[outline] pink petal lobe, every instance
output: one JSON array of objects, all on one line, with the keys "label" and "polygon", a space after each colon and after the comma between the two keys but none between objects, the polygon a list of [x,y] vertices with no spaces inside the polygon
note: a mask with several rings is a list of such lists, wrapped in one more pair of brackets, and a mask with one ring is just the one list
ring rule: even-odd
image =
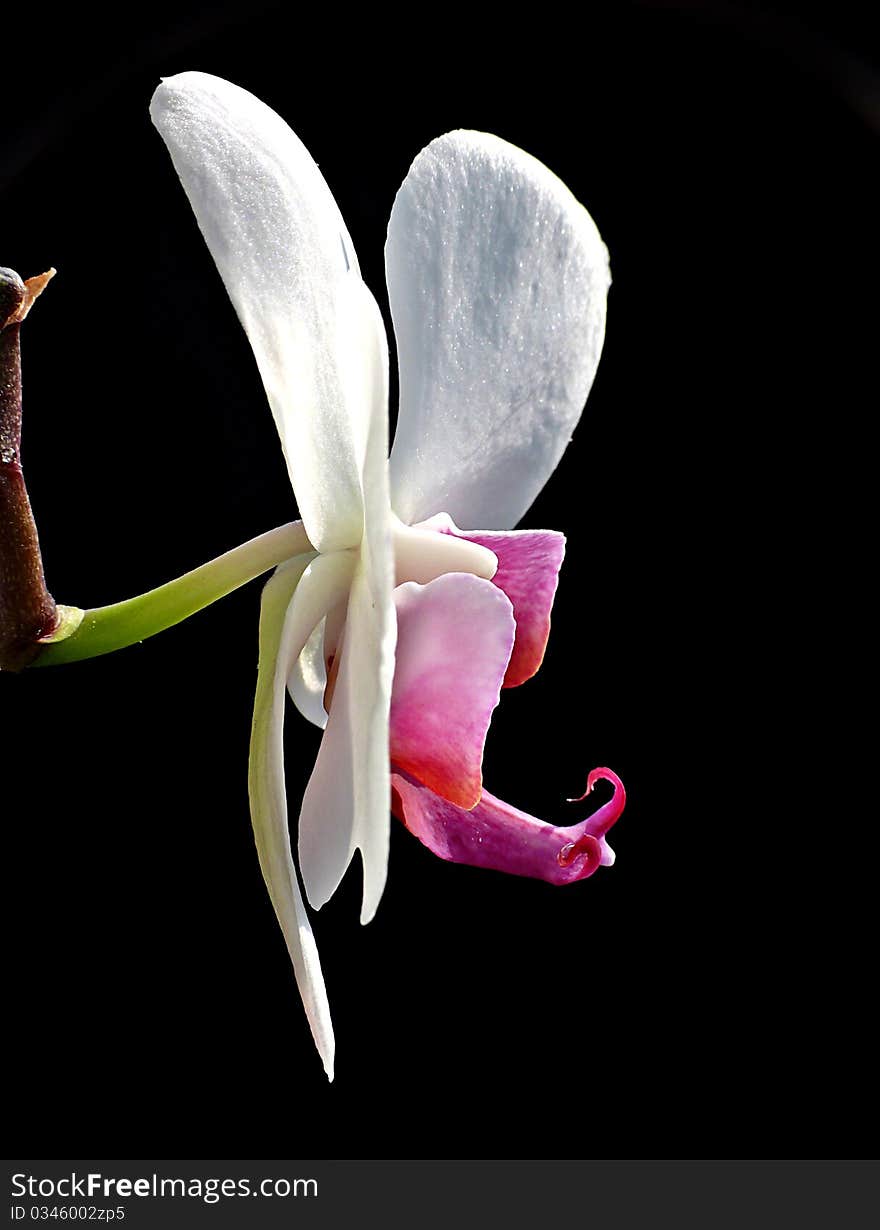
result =
[{"label": "pink petal lobe", "polygon": [[510,601],[493,583],[465,573],[447,573],[424,585],[409,582],[395,589],[398,635],[390,717],[390,749],[392,765],[414,778],[457,808],[470,808],[478,802],[482,787],[482,754],[491,715],[499,699],[501,685],[514,640],[515,627]]},{"label": "pink petal lobe", "polygon": [[442,859],[539,879],[561,886],[591,876],[600,865],[611,865],[613,856],[605,841],[605,835],[624,810],[626,795],[620,779],[608,768],[599,768],[590,772],[585,798],[597,780],[609,780],[615,788],[612,798],[585,821],[568,827],[557,827],[524,813],[484,791],[478,804],[467,812],[455,806],[408,776],[392,771],[392,811],[425,846]]},{"label": "pink petal lobe", "polygon": [[498,568],[492,582],[507,595],[513,605],[516,624],[516,638],[504,681],[503,687],[517,686],[532,677],[541,666],[550,630],[550,616],[565,548],[565,535],[555,531],[461,531],[446,514],[439,514],[419,526],[473,542],[494,552],[498,559]]}]

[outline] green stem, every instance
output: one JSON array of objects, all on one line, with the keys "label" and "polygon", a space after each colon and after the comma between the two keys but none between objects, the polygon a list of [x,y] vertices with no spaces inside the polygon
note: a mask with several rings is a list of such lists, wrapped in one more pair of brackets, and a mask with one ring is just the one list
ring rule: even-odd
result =
[{"label": "green stem", "polygon": [[108,606],[84,611],[77,627],[76,611],[68,617],[75,630],[63,639],[55,639],[44,645],[33,666],[54,665],[103,655],[141,641],[178,623],[268,570],[291,558],[314,550],[306,535],[301,522],[293,522],[267,532],[168,583],[139,596]]}]

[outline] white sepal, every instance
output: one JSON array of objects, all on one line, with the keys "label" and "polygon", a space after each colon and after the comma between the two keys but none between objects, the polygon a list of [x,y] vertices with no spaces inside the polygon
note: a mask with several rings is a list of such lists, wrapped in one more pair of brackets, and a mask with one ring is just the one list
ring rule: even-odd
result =
[{"label": "white sepal", "polygon": [[301,515],[311,542],[321,553],[355,546],[363,529],[361,478],[363,447],[372,408],[364,404],[364,371],[384,359],[374,351],[385,349],[384,331],[364,305],[362,281],[352,243],[328,186],[307,150],[280,117],[249,93],[225,81],[203,73],[189,72],[164,80],[154,94],[150,113],[170,152],[205,239],[252,346],[276,422]]},{"label": "white sepal", "polygon": [[279,568],[264,588],[261,607],[259,661],[249,763],[249,792],[253,827],[261,869],[286,942],[312,1034],[329,1079],[333,1079],[334,1039],[326,992],[313,934],[301,895],[292,858],[288,829],[283,754],[283,721],[287,678],[310,633],[349,584],[354,558],[347,552],[323,557],[300,555]]}]

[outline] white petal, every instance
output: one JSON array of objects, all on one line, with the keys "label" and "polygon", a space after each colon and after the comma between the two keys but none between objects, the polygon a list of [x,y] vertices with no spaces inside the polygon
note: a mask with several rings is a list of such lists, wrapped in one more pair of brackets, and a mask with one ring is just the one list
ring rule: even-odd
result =
[{"label": "white petal", "polygon": [[390,802],[390,777],[388,732],[395,624],[382,618],[372,596],[367,569],[360,565],[353,581],[340,660],[330,713],[315,766],[304,796],[299,825],[299,856],[305,890],[312,906],[319,909],[335,892],[357,848],[363,853],[364,891],[361,919],[364,923],[372,918],[384,888],[388,854]]},{"label": "white petal", "polygon": [[[329,718],[316,763],[304,797],[299,826],[300,865],[308,900],[317,909],[332,896],[350,862],[355,849],[361,849],[364,881],[361,921],[366,924],[374,915],[383,891],[387,873],[390,812],[389,717],[396,631],[393,597],[394,567],[388,487],[387,416],[377,410],[372,419],[364,465],[365,532],[350,594],[336,683]],[[385,381],[388,373],[376,371],[376,381]],[[385,405],[377,390],[374,406]]]},{"label": "white petal", "polygon": [[351,554],[339,553],[314,560],[311,555],[299,556],[279,568],[264,588],[261,608],[259,662],[249,765],[249,791],[253,826],[261,869],[286,942],[312,1033],[329,1079],[333,1078],[334,1039],[325,987],[313,934],[301,896],[292,859],[288,830],[283,758],[283,722],[286,681],[292,661],[298,656],[311,631],[348,585],[354,560]]},{"label": "white petal", "polygon": [[391,458],[392,503],[397,514],[410,525],[443,511],[465,528],[511,529],[526,511],[558,463],[576,425],[593,380],[603,343],[609,274],[606,249],[589,214],[549,169],[516,147],[488,134],[460,131],[436,139],[416,158],[394,202],[386,247],[386,269],[400,365],[400,415]]},{"label": "white petal", "polygon": [[324,704],[327,681],[327,659],[336,655],[344,626],[348,594],[345,599],[330,611],[311,635],[302,653],[292,669],[288,682],[288,692],[300,713],[315,725],[322,729],[326,728],[328,717]]},{"label": "white petal", "polygon": [[293,667],[288,682],[288,692],[296,708],[308,721],[322,729],[327,726],[327,714],[324,708],[324,698],[327,682],[324,651],[324,620],[314,630]]},{"label": "white petal", "polygon": [[384,329],[364,306],[363,287],[353,246],[331,192],[307,150],[279,116],[247,92],[216,77],[191,71],[165,80],[155,92],[151,106],[152,119],[167,145],[202,231],[253,348],[280,435],[299,508],[311,542],[322,553],[355,545],[361,537],[363,520],[361,477],[371,406],[364,404],[364,372],[384,360],[375,353],[385,349]]}]

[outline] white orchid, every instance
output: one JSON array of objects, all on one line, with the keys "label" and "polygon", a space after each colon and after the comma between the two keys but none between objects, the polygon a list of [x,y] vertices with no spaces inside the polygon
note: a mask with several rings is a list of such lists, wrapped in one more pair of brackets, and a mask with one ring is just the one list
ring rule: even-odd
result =
[{"label": "white orchid", "polygon": [[394,810],[440,856],[566,882],[613,860],[603,835],[623,807],[623,791],[612,773],[594,770],[616,783],[614,800],[583,825],[562,830],[516,811],[482,791],[481,762],[487,727],[502,686],[521,683],[541,665],[564,540],[552,531],[511,532],[558,463],[580,415],[601,353],[609,278],[606,251],[592,219],[563,184],[535,159],[494,136],[459,130],[436,139],[416,158],[393,204],[386,248],[387,281],[400,369],[400,408],[394,447],[388,459],[387,345],[381,315],[360,274],[354,248],[329,188],[302,143],[273,111],[236,86],[202,73],[185,73],[162,82],[150,108],[253,349],[283,447],[302,522],[300,553],[279,567],[264,589],[250,775],[252,814],[260,862],[289,950],[315,1042],[332,1079],[333,1033],[318,955],[290,853],[282,756],[282,723],[287,687],[304,716],[326,728],[299,817],[299,864],[308,899],[316,909],[331,897],[358,848],[363,862],[362,923],[373,917],[386,881],[393,772]]}]

